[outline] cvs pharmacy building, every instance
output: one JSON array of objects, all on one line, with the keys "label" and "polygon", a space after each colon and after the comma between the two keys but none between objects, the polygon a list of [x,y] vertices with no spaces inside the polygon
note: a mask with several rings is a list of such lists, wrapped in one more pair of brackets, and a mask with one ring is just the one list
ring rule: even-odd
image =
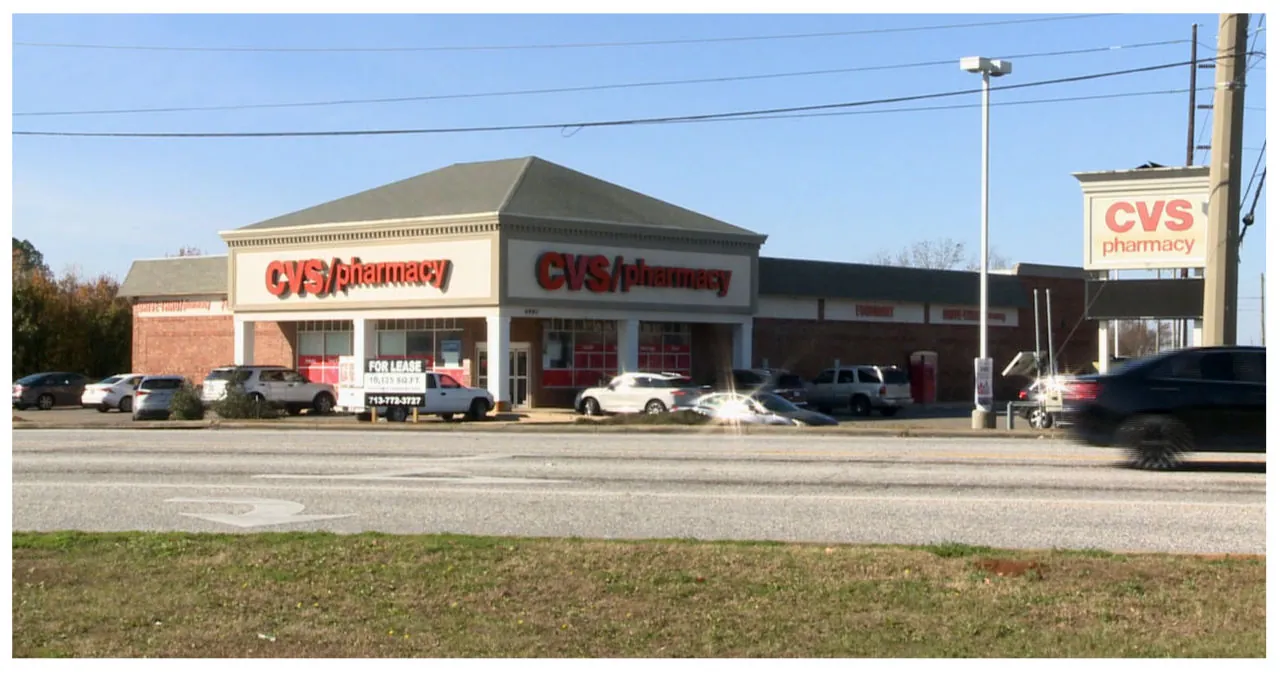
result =
[{"label": "cvs pharmacy building", "polygon": [[525,405],[564,405],[577,391],[621,370],[656,370],[703,374],[720,358],[745,367],[749,363],[758,251],[765,237],[533,157],[453,166],[222,234],[227,245],[225,314],[230,317],[233,362],[295,365],[312,380],[339,383],[338,358],[422,358],[465,384],[489,388],[501,408]]},{"label": "cvs pharmacy building", "polygon": [[[292,366],[314,380],[357,394],[359,375],[340,365],[375,358],[420,358],[464,384],[490,390],[500,408],[568,406],[578,391],[627,370],[678,372],[708,383],[731,368],[783,367],[810,379],[836,362],[907,366],[929,362],[928,382],[912,380],[918,401],[965,400],[972,393],[972,358],[977,348],[978,278],[973,273],[759,257],[764,236],[543,160],[524,158],[454,165],[221,234],[228,255],[135,261],[119,293],[134,300],[133,370],[182,374],[199,383],[212,368],[230,363]],[[991,350],[998,364],[1034,344],[1031,289],[1054,286],[1053,304],[1064,318],[1058,334],[1064,336],[1083,309],[1084,271],[1021,265],[1017,271],[991,277]],[[1091,359],[1097,348],[1073,335],[1060,351]]]}]

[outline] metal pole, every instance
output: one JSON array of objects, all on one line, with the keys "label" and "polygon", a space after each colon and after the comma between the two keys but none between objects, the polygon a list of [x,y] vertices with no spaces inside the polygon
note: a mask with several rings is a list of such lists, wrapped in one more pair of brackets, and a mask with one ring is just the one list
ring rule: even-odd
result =
[{"label": "metal pole", "polygon": [[1194,165],[1194,158],[1196,138],[1196,127],[1197,77],[1198,64],[1197,43],[1198,24],[1192,25],[1191,49],[1190,85],[1186,155],[1186,166]]},{"label": "metal pole", "polygon": [[1249,14],[1221,14],[1217,55],[1213,126],[1211,140],[1210,182],[1204,292],[1204,320],[1201,339],[1203,346],[1237,345],[1239,233],[1245,74],[1245,57],[1248,35]]},{"label": "metal pole", "polygon": [[1043,376],[1041,366],[1042,362],[1041,347],[1040,310],[1039,300],[1040,296],[1040,289],[1033,289],[1034,315],[1035,341],[1036,367],[1037,381]]},{"label": "metal pole", "polygon": [[1051,289],[1045,288],[1046,310],[1047,335],[1050,366],[1050,377],[1056,381],[1056,362],[1054,348],[1052,311],[1051,308]]},{"label": "metal pole", "polygon": [[1265,290],[1265,273],[1260,273],[1260,299],[1261,303],[1260,314],[1261,318],[1260,325],[1260,341],[1262,346],[1265,346],[1265,313],[1266,309]]},{"label": "metal pole", "polygon": [[[985,361],[988,357],[988,321],[989,317],[988,280],[988,268],[989,194],[989,175],[990,73],[984,69],[982,74],[983,80],[981,114],[982,118],[981,185],[981,208],[980,260],[979,347],[979,358]],[[978,408],[986,415],[990,415],[991,410],[990,404],[979,404]]]}]

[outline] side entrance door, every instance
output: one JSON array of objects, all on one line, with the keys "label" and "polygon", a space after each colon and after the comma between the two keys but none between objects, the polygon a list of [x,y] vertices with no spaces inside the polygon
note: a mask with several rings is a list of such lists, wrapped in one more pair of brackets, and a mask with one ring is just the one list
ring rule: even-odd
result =
[{"label": "side entrance door", "polygon": [[[530,369],[531,347],[530,343],[516,343],[512,342],[510,348],[508,358],[508,397],[512,407],[525,407],[528,403],[530,384]],[[477,386],[484,389],[488,389],[488,355],[487,343],[478,343],[476,360],[477,366]]]}]

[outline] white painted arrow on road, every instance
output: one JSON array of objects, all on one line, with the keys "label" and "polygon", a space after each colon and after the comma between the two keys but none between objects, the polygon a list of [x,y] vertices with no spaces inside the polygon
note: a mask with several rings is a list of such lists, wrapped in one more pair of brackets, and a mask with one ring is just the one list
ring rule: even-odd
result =
[{"label": "white painted arrow on road", "polygon": [[228,525],[244,528],[259,527],[353,517],[357,514],[344,514],[298,515],[306,508],[303,504],[285,500],[248,498],[238,499],[208,498],[173,498],[165,501],[171,503],[196,503],[249,505],[253,507],[251,511],[241,514],[218,514],[180,513],[180,515],[197,518]]}]

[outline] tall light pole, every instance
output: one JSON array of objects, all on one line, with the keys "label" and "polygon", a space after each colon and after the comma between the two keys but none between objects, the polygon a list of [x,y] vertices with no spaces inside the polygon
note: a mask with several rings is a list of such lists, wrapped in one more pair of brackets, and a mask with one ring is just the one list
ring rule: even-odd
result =
[{"label": "tall light pole", "polygon": [[993,410],[992,378],[993,368],[988,352],[989,294],[988,290],[989,214],[989,171],[990,79],[1012,73],[1012,63],[1004,60],[994,60],[984,57],[965,57],[960,63],[962,69],[968,72],[982,74],[982,106],[981,202],[979,331],[979,355],[975,362],[975,409],[972,415],[972,425],[974,429],[995,428],[995,416]]}]

